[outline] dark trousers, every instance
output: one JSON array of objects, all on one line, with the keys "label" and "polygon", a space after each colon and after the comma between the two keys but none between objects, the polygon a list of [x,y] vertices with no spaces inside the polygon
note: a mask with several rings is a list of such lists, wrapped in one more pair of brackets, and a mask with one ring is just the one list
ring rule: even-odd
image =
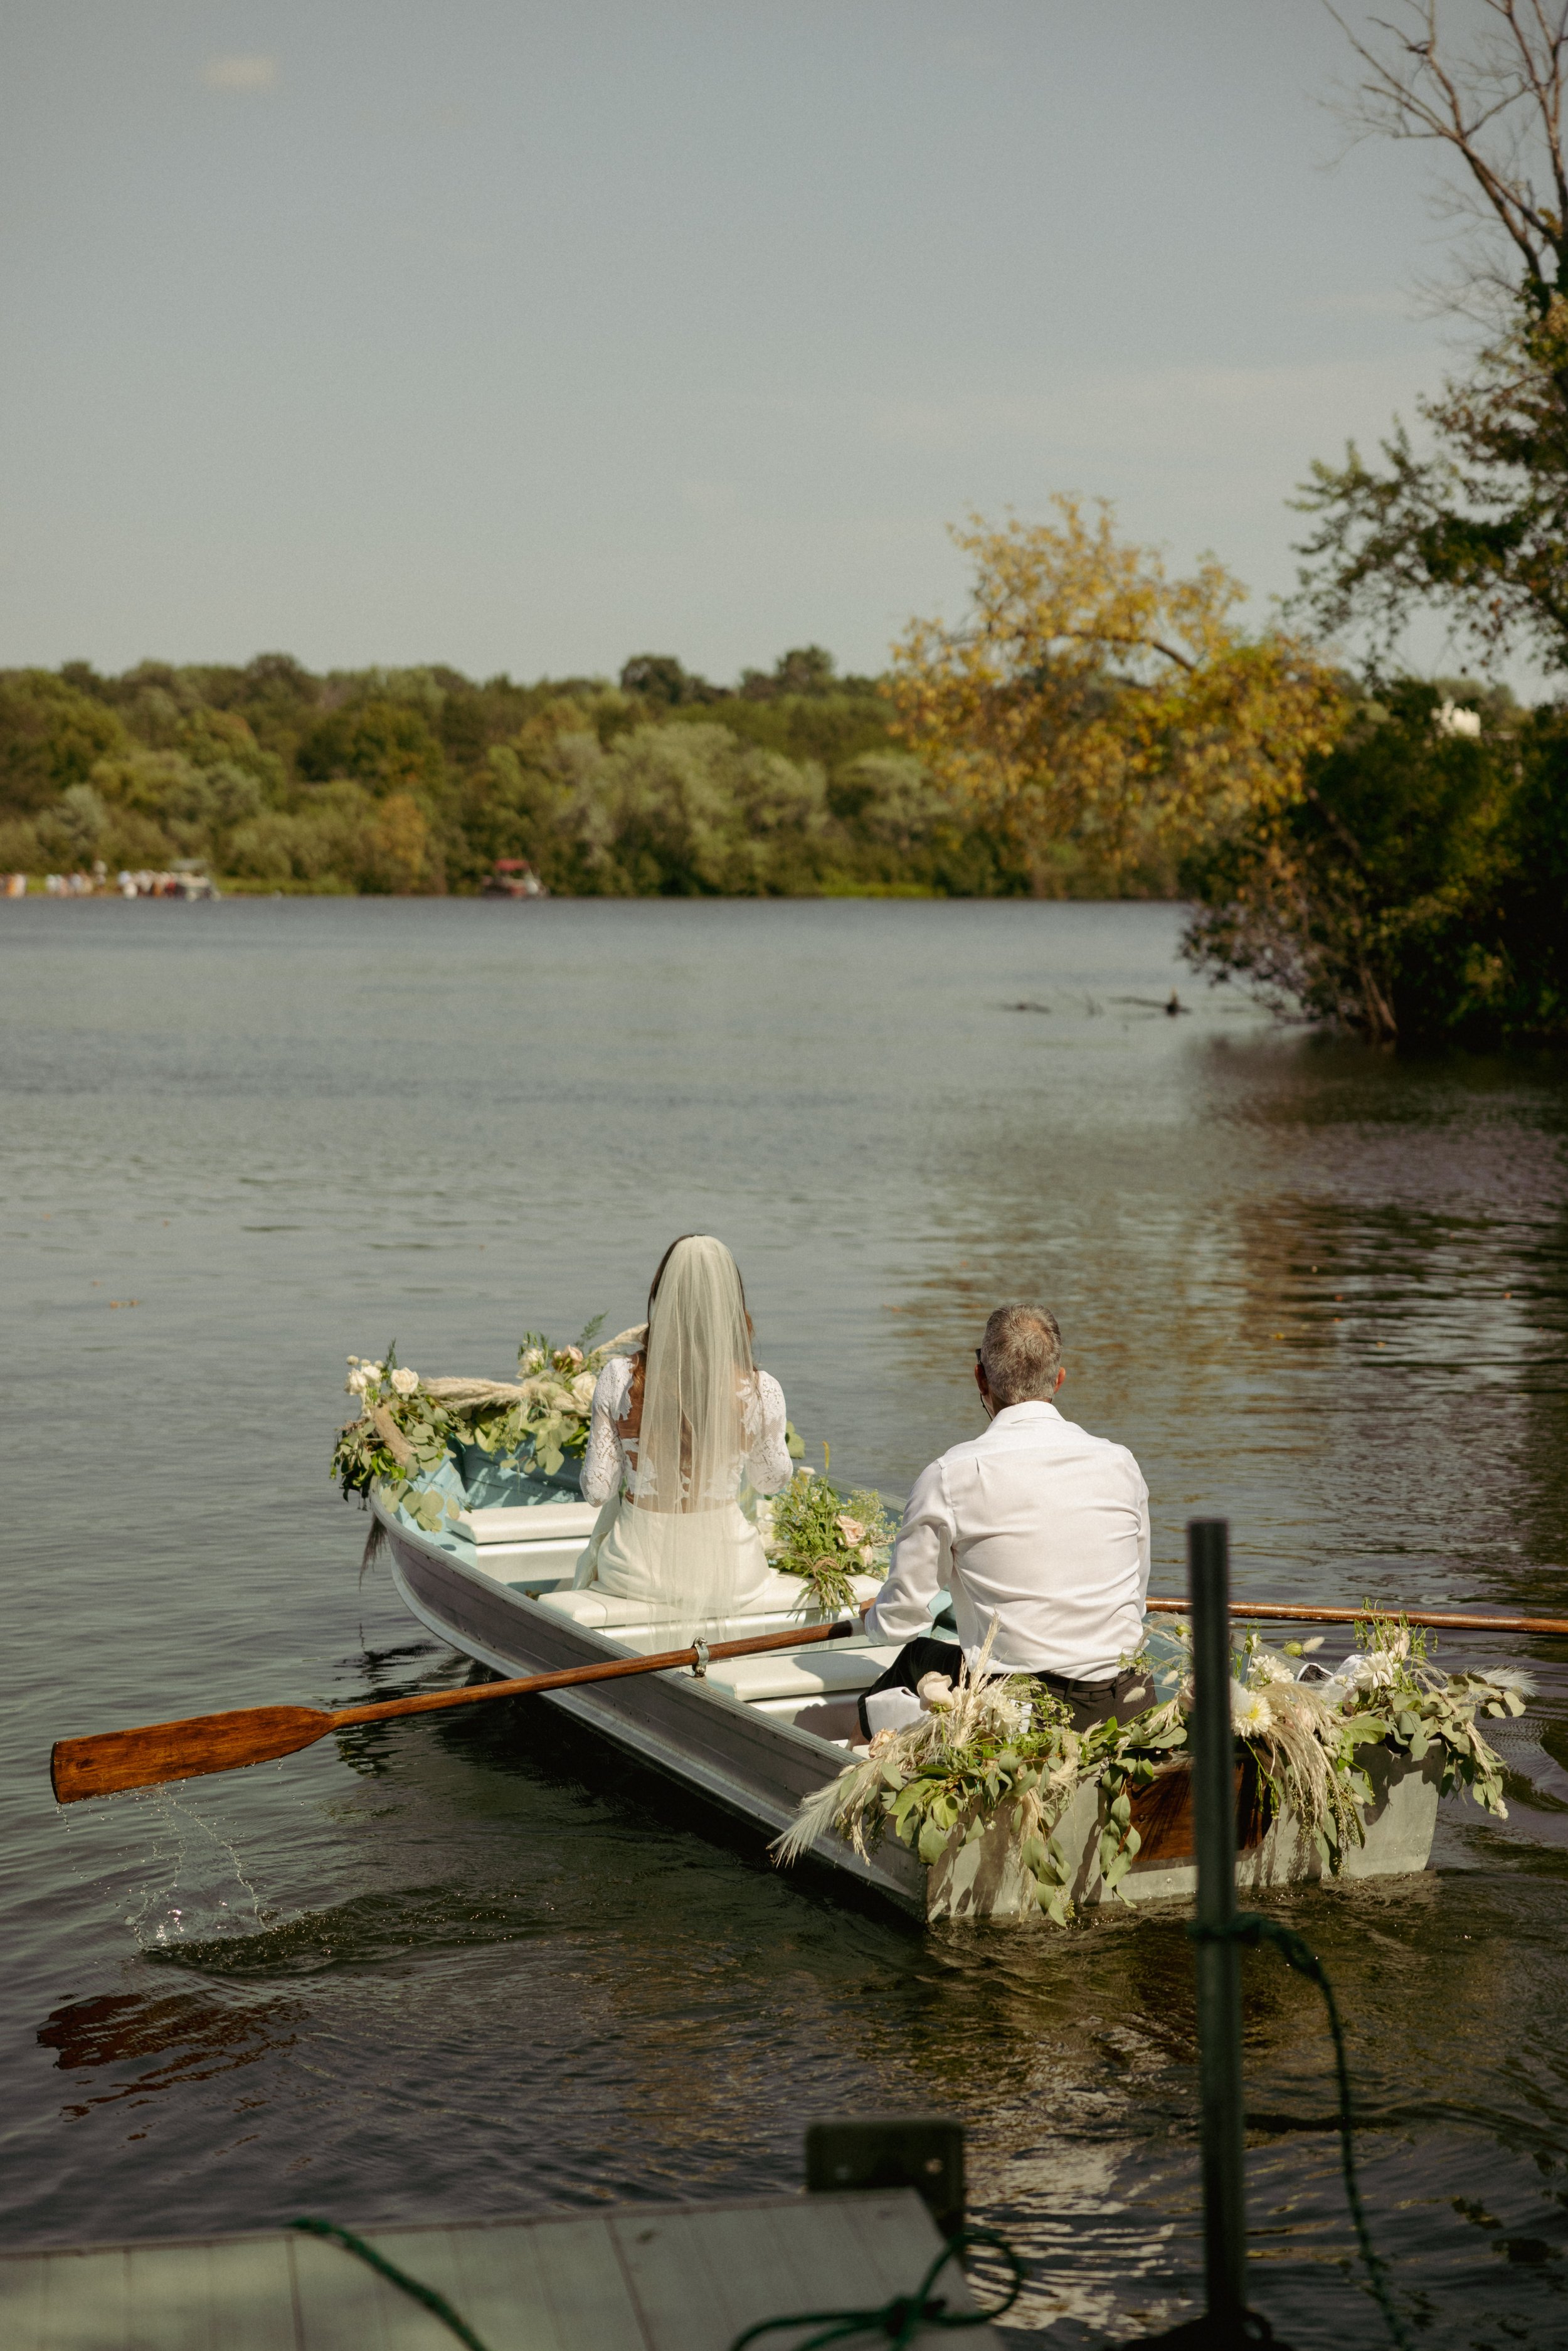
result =
[{"label": "dark trousers", "polygon": [[[1043,1671],[1023,1677],[1070,1707],[1071,1728],[1081,1733],[1114,1717],[1122,1721],[1152,1704],[1156,1692],[1148,1675],[1130,1670],[1104,1681],[1082,1681]],[[860,1726],[863,1738],[871,1737],[864,1700],[875,1693],[895,1688],[915,1689],[926,1674],[944,1674],[957,1687],[964,1655],[959,1646],[923,1636],[907,1643],[893,1664],[859,1699]]]}]

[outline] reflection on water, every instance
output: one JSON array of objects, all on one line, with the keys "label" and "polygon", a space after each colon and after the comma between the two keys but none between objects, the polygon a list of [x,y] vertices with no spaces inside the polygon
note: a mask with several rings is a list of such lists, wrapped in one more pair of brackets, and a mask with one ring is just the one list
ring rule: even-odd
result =
[{"label": "reflection on water", "polygon": [[[780,1876],[749,1836],[527,1702],[411,1727],[374,1725],[230,1779],[57,1813],[42,1771],[54,1736],[226,1704],[387,1697],[465,1675],[403,1615],[324,1476],[342,1356],[396,1343],[419,1369],[507,1374],[522,1329],[626,1322],[673,1232],[713,1227],[737,1249],[767,1362],[837,1468],[895,1490],[974,1421],[968,1351],[998,1297],[1045,1296],[1065,1325],[1072,1416],[1134,1446],[1155,1494],[1157,1583],[1178,1589],[1184,1518],[1225,1510],[1253,1593],[1568,1612],[1563,1072],[1546,1061],[1400,1063],[1271,1031],[1224,993],[1167,1019],[1176,916],[1162,907],[473,906],[281,904],[0,909],[3,1210],[18,1360],[6,1516],[11,1586],[5,2187],[13,2241],[257,2225],[308,2205],[354,2222],[792,2187],[813,2115],[935,2105],[967,2118],[974,2201],[1035,2263],[1016,2337],[1070,2347],[1174,2319],[1198,2272],[1191,1959],[1179,1917],[1115,1913],[1067,1935],[914,1927],[810,1872]],[[1540,1681],[1529,1715],[1506,1729],[1510,1820],[1445,1807],[1431,1874],[1414,1883],[1301,1891],[1279,1906],[1325,1957],[1350,2027],[1372,2223],[1425,2342],[1439,2347],[1562,2339],[1568,2223],[1562,1938],[1568,1917],[1568,1649],[1509,1644]],[[1327,2038],[1312,1990],[1258,1953],[1245,1960],[1255,2298],[1298,2347],[1373,2339],[1343,2208]]]},{"label": "reflection on water", "polygon": [[138,2067],[128,2078],[113,2078],[60,2110],[67,2118],[84,2119],[94,2107],[130,2101],[136,2105],[160,2092],[205,2083],[258,2063],[295,2044],[289,2012],[282,2003],[269,2002],[261,2010],[237,2009],[204,1995],[149,1996],[140,1992],[99,1995],[63,2005],[50,2015],[37,2035],[39,2046],[55,2050],[59,2069],[103,2074],[113,2068]]}]

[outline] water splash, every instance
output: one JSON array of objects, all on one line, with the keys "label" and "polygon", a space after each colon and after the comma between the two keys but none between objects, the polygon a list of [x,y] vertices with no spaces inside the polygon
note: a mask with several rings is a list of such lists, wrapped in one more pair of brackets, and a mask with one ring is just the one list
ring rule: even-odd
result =
[{"label": "water splash", "polygon": [[142,1862],[149,1875],[132,1886],[125,1924],[143,1949],[165,1949],[173,1944],[232,1935],[250,1935],[269,1924],[273,1917],[246,1873],[236,1846],[214,1823],[165,1787],[145,1791],[136,1798],[151,1830],[151,1846]]}]

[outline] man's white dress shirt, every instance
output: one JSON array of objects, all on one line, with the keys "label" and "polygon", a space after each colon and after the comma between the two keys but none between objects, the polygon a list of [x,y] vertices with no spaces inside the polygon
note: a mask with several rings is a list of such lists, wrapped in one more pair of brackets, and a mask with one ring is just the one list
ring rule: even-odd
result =
[{"label": "man's white dress shirt", "polygon": [[873,1640],[901,1642],[931,1634],[930,1604],[940,1589],[950,1589],[961,1646],[973,1662],[994,1619],[998,1625],[990,1666],[1012,1671],[1046,1671],[1080,1680],[1110,1680],[1141,1644],[1150,1562],[1149,1496],[1137,1463],[1126,1447],[1086,1433],[1041,1399],[1000,1408],[984,1433],[950,1449],[921,1474],[908,1500],[888,1577],[865,1625]]}]

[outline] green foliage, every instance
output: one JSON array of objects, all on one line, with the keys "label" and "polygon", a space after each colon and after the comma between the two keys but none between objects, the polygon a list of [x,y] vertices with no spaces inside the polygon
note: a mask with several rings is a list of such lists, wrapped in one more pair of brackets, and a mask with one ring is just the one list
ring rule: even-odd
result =
[{"label": "green foliage", "polygon": [[[1183,881],[1201,904],[1183,946],[1190,960],[1221,977],[1244,976],[1281,1008],[1382,1041],[1551,1037],[1568,1033],[1568,928],[1562,921],[1563,888],[1568,877],[1568,716],[1555,709],[1522,714],[1505,693],[1399,681],[1364,701],[1338,747],[1308,763],[1301,792],[1279,810],[1256,813],[1186,864]],[[1456,705],[1481,722],[1478,736],[1453,732]]]},{"label": "green foliage", "polygon": [[1430,1665],[1427,1635],[1404,1620],[1371,1615],[1354,1625],[1355,1646],[1366,1662],[1349,1720],[1348,1736],[1357,1743],[1374,1739],[1421,1762],[1435,1747],[1440,1758],[1440,1793],[1470,1793],[1482,1807],[1505,1819],[1502,1762],[1482,1736],[1476,1718],[1504,1719],[1521,1717],[1527,1707],[1523,1677],[1509,1673],[1441,1676]]},{"label": "green foliage", "polygon": [[378,698],[339,708],[309,728],[299,743],[295,764],[300,778],[319,782],[343,778],[360,782],[378,796],[399,790],[440,789],[446,778],[443,752],[425,713],[412,701]]},{"label": "green foliage", "polygon": [[670,710],[692,704],[703,705],[718,698],[718,691],[701,677],[688,672],[675,656],[646,653],[632,657],[621,670],[619,683],[623,694],[639,696],[648,708]]},{"label": "green foliage", "polygon": [[0,674],[0,813],[20,818],[46,809],[70,788],[87,783],[99,759],[129,746],[125,730],[115,714],[49,673],[36,670]]},{"label": "green foliage", "polygon": [[1305,559],[1297,609],[1325,634],[1363,626],[1379,660],[1387,661],[1415,610],[1436,605],[1488,658],[1521,644],[1550,668],[1568,669],[1568,296],[1537,285],[1520,289],[1507,332],[1479,353],[1469,374],[1417,405],[1432,438],[1427,453],[1418,455],[1400,423],[1382,445],[1380,465],[1367,465],[1353,443],[1342,466],[1316,461],[1297,503],[1316,523],[1300,550]]},{"label": "green foliage", "polygon": [[349,1358],[347,1390],[361,1399],[361,1416],[340,1429],[330,1468],[345,1498],[380,1489],[423,1524],[434,1525],[457,1510],[419,1486],[466,1445],[521,1471],[554,1479],[567,1458],[580,1458],[586,1448],[593,1386],[605,1362],[632,1334],[625,1333],[594,1347],[602,1315],[589,1323],[576,1342],[557,1347],[542,1333],[528,1332],[519,1349],[519,1383],[513,1384],[455,1377],[425,1381],[397,1362],[394,1346],[381,1359]]},{"label": "green foliage", "polygon": [[179,855],[203,860],[232,887],[310,892],[477,892],[501,858],[528,858],[553,893],[571,894],[1013,893],[1028,880],[1007,844],[970,820],[889,737],[890,706],[874,679],[839,676],[821,648],[802,647],[729,691],[690,674],[674,655],[637,655],[616,684],[596,678],[472,681],[444,665],[314,675],[286,654],[264,654],[244,667],[145,663],[116,678],[73,662],[58,673],[0,672],[0,861],[8,866],[166,865]]},{"label": "green foliage", "polygon": [[742,746],[726,727],[643,726],[622,737],[585,767],[567,814],[586,874],[605,895],[765,895],[818,877],[825,795],[821,770]]},{"label": "green foliage", "polygon": [[1521,731],[1517,767],[1498,826],[1496,890],[1490,909],[1482,909],[1477,933],[1481,952],[1493,959],[1491,1031],[1506,1035],[1560,1039],[1568,1034],[1568,710],[1559,705],[1537,710]]},{"label": "green foliage", "polygon": [[59,868],[74,870],[88,865],[94,858],[110,824],[110,813],[100,794],[92,784],[74,783],[37,816],[35,828],[41,852]]},{"label": "green foliage", "polygon": [[856,1489],[845,1497],[822,1476],[801,1467],[784,1491],[758,1508],[758,1520],[773,1566],[802,1579],[815,1605],[826,1611],[855,1605],[852,1576],[885,1573],[886,1555],[896,1527],[875,1489]]},{"label": "green foliage", "polygon": [[422,1525],[439,1509],[437,1523],[448,1514],[442,1497],[419,1493],[417,1480],[441,1469],[457,1436],[456,1418],[427,1396],[420,1397],[417,1384],[404,1392],[393,1343],[378,1361],[350,1356],[347,1389],[361,1397],[361,1416],[340,1428],[334,1445],[330,1471],[345,1499],[380,1489],[396,1504],[414,1509]]}]

